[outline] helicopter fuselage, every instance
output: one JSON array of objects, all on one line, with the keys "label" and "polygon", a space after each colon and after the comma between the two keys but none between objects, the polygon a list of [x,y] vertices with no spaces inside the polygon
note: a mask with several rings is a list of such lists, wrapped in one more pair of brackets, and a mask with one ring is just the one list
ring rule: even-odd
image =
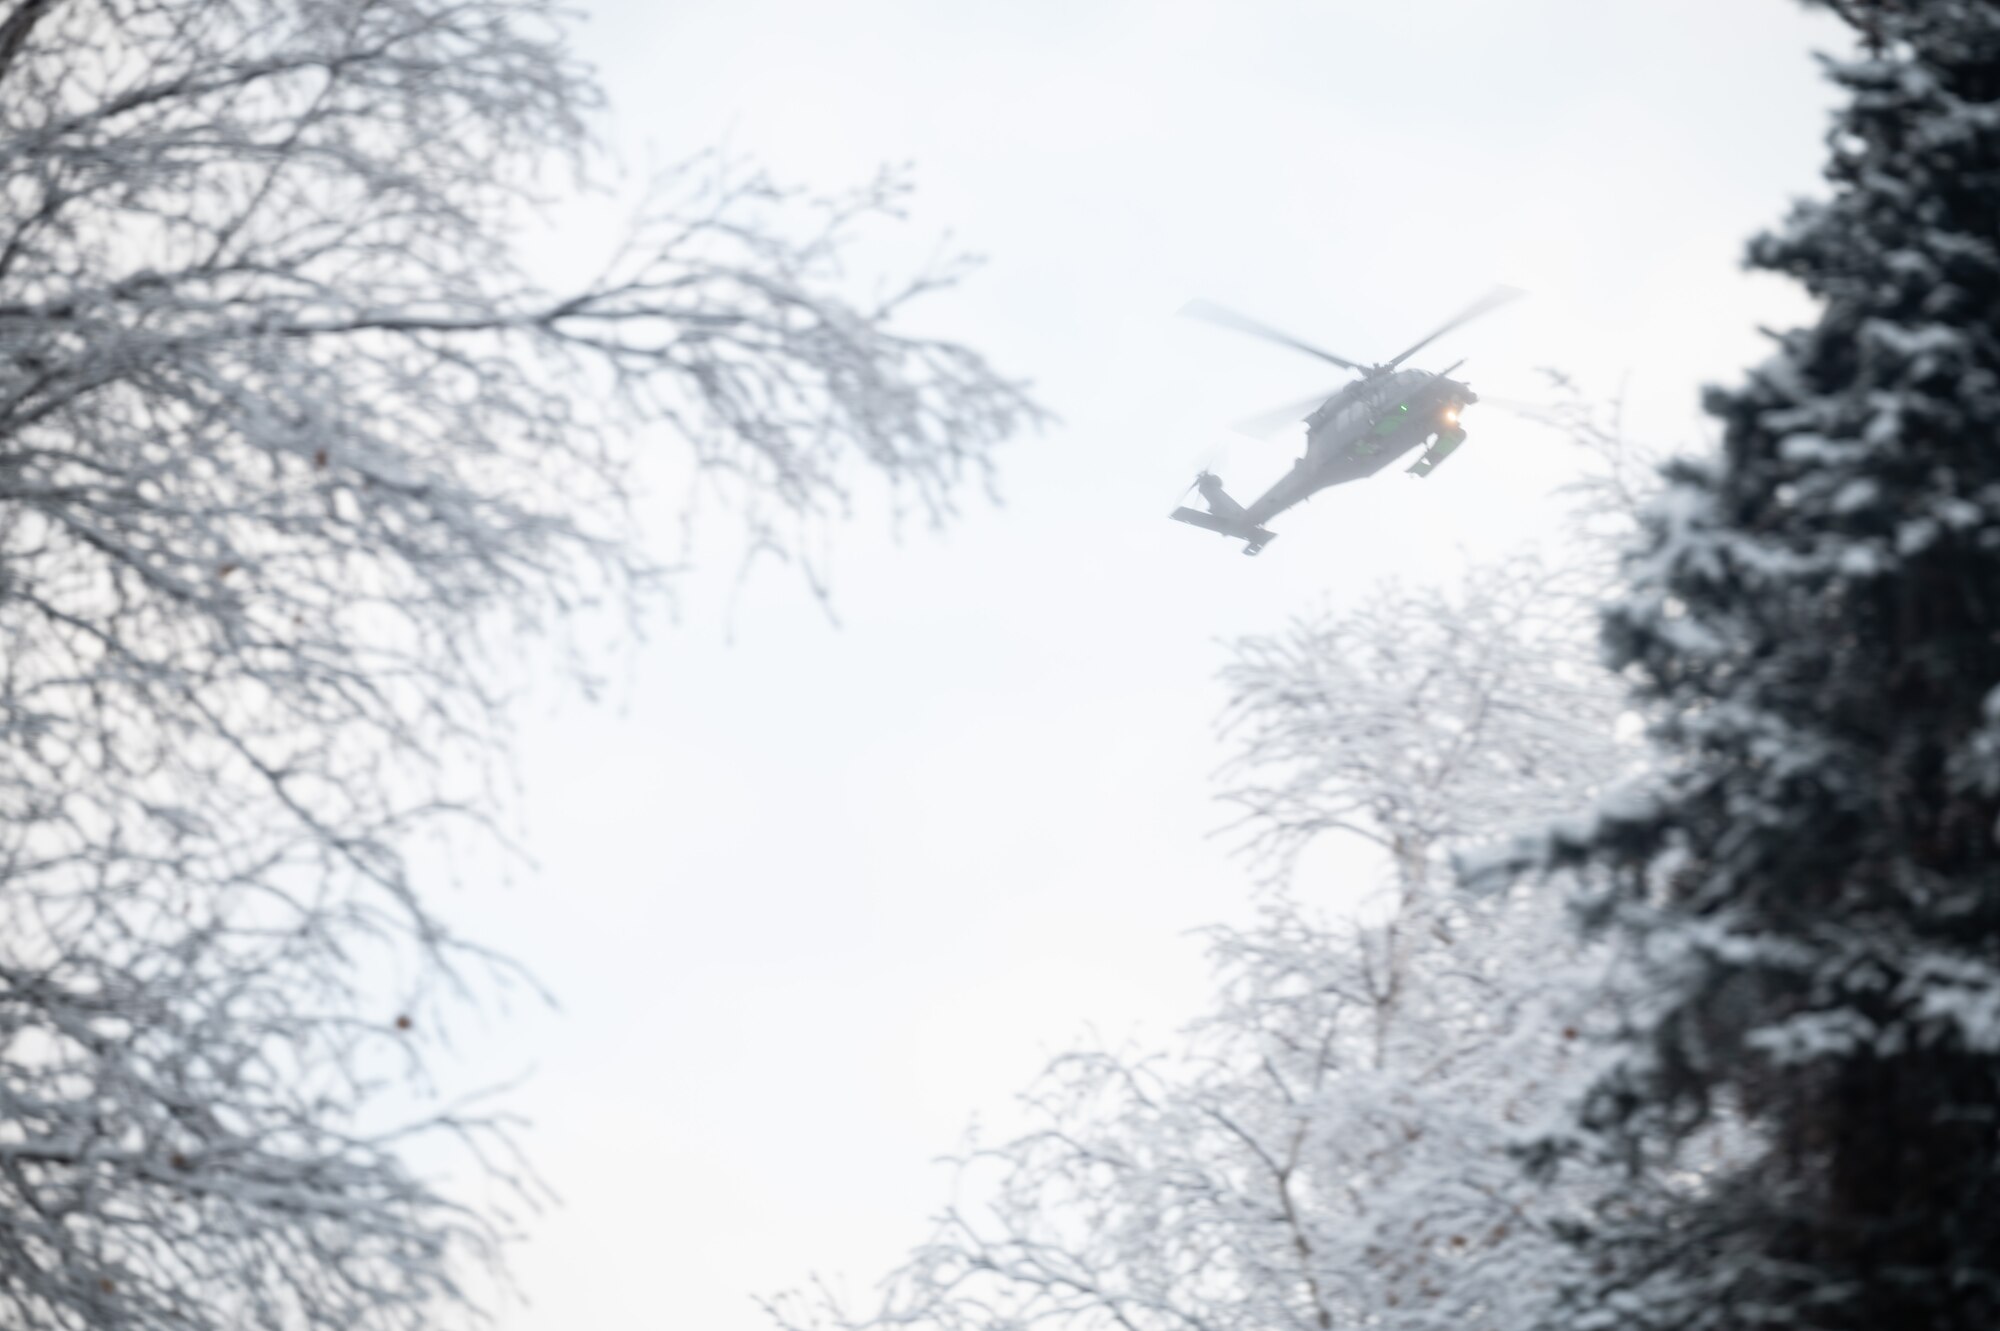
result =
[{"label": "helicopter fuselage", "polygon": [[1343,387],[1306,418],[1306,451],[1287,474],[1243,510],[1246,521],[1259,525],[1319,490],[1375,474],[1418,447],[1435,440],[1434,448],[1418,464],[1424,473],[1466,437],[1457,420],[1460,409],[1478,398],[1466,384],[1422,370],[1406,369],[1378,373]]}]

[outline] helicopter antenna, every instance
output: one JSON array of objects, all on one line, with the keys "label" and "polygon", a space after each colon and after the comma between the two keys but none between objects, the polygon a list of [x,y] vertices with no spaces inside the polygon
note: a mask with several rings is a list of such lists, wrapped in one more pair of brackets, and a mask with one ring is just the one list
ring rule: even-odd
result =
[{"label": "helicopter antenna", "polygon": [[1275,328],[1208,301],[1196,299],[1181,307],[1180,314],[1252,335],[1293,349],[1348,370],[1365,371],[1367,367],[1329,352]]},{"label": "helicopter antenna", "polygon": [[1436,339],[1476,318],[1518,298],[1524,294],[1520,289],[1499,285],[1468,308],[1387,363],[1384,368],[1393,369]]}]

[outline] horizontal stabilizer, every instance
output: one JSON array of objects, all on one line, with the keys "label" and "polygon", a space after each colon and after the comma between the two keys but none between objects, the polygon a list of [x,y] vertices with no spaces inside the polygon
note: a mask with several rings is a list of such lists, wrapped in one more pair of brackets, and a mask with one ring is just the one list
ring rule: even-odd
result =
[{"label": "horizontal stabilizer", "polygon": [[1230,537],[1247,541],[1246,553],[1254,553],[1275,537],[1275,533],[1245,521],[1232,521],[1226,518],[1180,506],[1171,513],[1169,517]]}]

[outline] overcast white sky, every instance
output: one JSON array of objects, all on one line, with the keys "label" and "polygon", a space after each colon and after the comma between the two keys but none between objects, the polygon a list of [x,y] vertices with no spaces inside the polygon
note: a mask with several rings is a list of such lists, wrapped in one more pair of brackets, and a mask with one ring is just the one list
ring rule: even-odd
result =
[{"label": "overcast white sky", "polygon": [[1656,442],[1696,439],[1695,388],[1762,355],[1754,324],[1798,316],[1797,297],[1736,267],[1744,238],[1814,186],[1826,97],[1807,52],[1837,35],[1785,0],[1229,0],[1020,0],[987,6],[900,0],[597,0],[581,41],[606,74],[626,154],[670,159],[724,139],[791,179],[831,188],[908,159],[921,185],[907,262],[949,228],[991,263],[925,317],[1034,381],[1062,424],[1003,457],[1004,508],[976,505],[943,537],[850,528],[835,568],[839,629],[779,570],[756,579],[728,617],[729,567],[697,574],[683,618],[633,660],[622,705],[539,716],[522,751],[539,880],[469,913],[473,932],[527,959],[563,1002],[559,1014],[519,1010],[466,1045],[472,1067],[536,1071],[514,1102],[535,1120],[533,1155],[565,1200],[516,1256],[532,1306],[503,1314],[506,1331],[637,1325],[744,1331],[763,1325],[749,1298],[823,1271],[863,1287],[919,1236],[948,1179],[929,1159],[953,1146],[975,1111],[1004,1122],[1007,1099],[1089,1022],[1111,1035],[1176,1023],[1202,1000],[1203,968],[1188,929],[1244,912],[1244,875],[1210,831],[1218,638],[1276,628],[1293,612],[1352,599],[1386,574],[1432,578],[1535,532],[1566,463],[1544,435],[1490,410],[1467,413],[1472,441],[1428,482],[1390,473],[1286,515],[1261,558],[1162,516],[1204,460],[1246,495],[1289,463],[1291,442],[1230,441],[1225,422],[1333,383],[1314,362],[1170,315],[1195,294],[1237,305],[1358,360],[1389,356],[1498,280],[1532,294],[1417,359],[1431,369],[1468,354],[1463,376],[1484,392],[1532,396],[1535,365],[1557,365],[1608,391],[1629,372],[1630,419]]}]

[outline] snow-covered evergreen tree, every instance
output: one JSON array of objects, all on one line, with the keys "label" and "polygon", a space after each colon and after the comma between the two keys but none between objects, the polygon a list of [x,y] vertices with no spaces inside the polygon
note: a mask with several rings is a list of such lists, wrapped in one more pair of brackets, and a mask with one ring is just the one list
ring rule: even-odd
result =
[{"label": "snow-covered evergreen tree", "polygon": [[1660,781],[1554,836],[1552,862],[1590,871],[1589,913],[1630,940],[1653,985],[1620,1064],[1586,1099],[1580,1144],[1657,1171],[1717,1108],[1746,1112],[1764,1144],[1751,1163],[1658,1205],[1612,1189],[1582,1239],[1595,1274],[1564,1327],[1968,1331],[2000,1325],[2000,654],[2000,7],[1991,0],[1823,0],[1859,32],[1861,50],[1828,66],[1850,97],[1830,136],[1830,198],[1799,207],[1782,231],[1752,243],[1752,264],[1798,278],[1823,305],[1817,324],[1782,335],[1778,355],[1708,404],[1726,427],[1718,459],[1674,464],[1630,566],[1636,588],[1607,613],[1608,648],[1654,717],[1670,763]]}]

